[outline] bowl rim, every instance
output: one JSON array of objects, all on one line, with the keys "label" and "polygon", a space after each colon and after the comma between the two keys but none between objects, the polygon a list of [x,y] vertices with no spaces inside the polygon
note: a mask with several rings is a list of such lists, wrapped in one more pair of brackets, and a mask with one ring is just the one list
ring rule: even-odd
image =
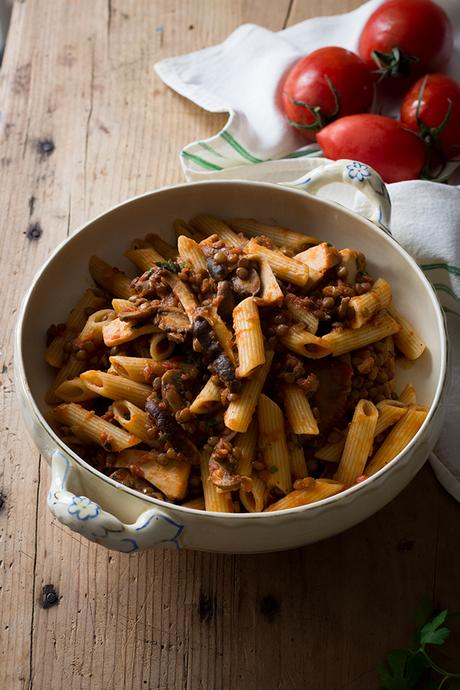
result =
[{"label": "bowl rim", "polygon": [[[222,180],[203,180],[164,186],[129,198],[105,210],[77,227],[73,233],[58,244],[46,261],[35,273],[30,285],[21,302],[14,334],[14,362],[17,380],[38,423],[57,445],[56,449],[71,457],[77,464],[97,477],[117,489],[149,503],[161,510],[171,510],[191,514],[198,519],[213,517],[225,520],[268,520],[283,516],[287,517],[320,509],[331,504],[355,498],[355,494],[369,489],[401,462],[421,439],[438,407],[447,381],[448,342],[446,320],[433,288],[421,269],[410,255],[395,238],[361,215],[336,202],[316,197],[302,190],[273,183],[249,180]],[[140,200],[163,193],[193,187],[213,188],[219,186],[229,186],[236,187],[241,185],[248,187],[258,187],[300,197],[307,197],[311,202],[327,208],[332,208],[364,225],[372,232],[389,244],[404,257],[427,290],[436,313],[436,326],[441,336],[441,369],[434,396],[427,415],[422,425],[415,435],[400,453],[382,468],[364,482],[351,487],[335,495],[310,504],[269,512],[239,513],[228,513],[200,510],[164,501],[141,494],[137,491],[115,481],[95,468],[78,455],[61,440],[42,414],[29,387],[25,371],[22,348],[22,332],[28,304],[38,281],[65,246],[74,242],[81,233],[90,232],[92,225],[104,217]]]}]

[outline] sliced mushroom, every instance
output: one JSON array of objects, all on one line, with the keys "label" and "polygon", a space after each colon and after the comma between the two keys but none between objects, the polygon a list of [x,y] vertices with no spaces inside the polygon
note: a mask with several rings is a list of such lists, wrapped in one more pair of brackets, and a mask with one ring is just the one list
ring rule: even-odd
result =
[{"label": "sliced mushroom", "polygon": [[199,456],[197,448],[189,438],[185,431],[169,413],[162,404],[152,400],[147,400],[145,407],[146,412],[151,416],[159,430],[166,435],[167,439],[177,453],[183,456],[188,460],[193,462],[198,460]]},{"label": "sliced mushroom", "polygon": [[161,379],[161,389],[162,399],[166,402],[173,413],[184,408],[186,404],[185,397],[186,390],[182,378],[182,372],[178,369],[172,369],[165,372]]},{"label": "sliced mushroom", "polygon": [[215,373],[228,389],[232,393],[237,393],[240,391],[242,383],[236,378],[235,369],[227,356],[222,352],[217,358],[213,360],[209,367],[212,372]]},{"label": "sliced mushroom", "polygon": [[132,309],[121,312],[118,314],[118,318],[123,321],[141,321],[146,319],[151,318],[155,315],[158,309],[160,302],[159,300],[155,300],[151,302],[144,302],[137,306]]},{"label": "sliced mushroom", "polygon": [[235,301],[234,296],[230,282],[227,280],[218,281],[217,288],[217,296],[214,303],[217,305],[218,314],[225,320],[230,320],[235,306]]},{"label": "sliced mushroom", "polygon": [[242,297],[254,296],[259,293],[261,286],[260,278],[258,272],[253,268],[248,269],[248,276],[242,280],[236,273],[232,278],[232,287],[235,292]]},{"label": "sliced mushroom", "polygon": [[214,261],[213,256],[209,256],[206,262],[207,268],[211,276],[217,281],[223,280],[227,277],[228,273],[228,269],[226,264],[220,264]]},{"label": "sliced mushroom", "polygon": [[177,307],[167,307],[158,310],[154,323],[162,330],[169,334],[170,338],[178,342],[183,342],[187,334],[191,329],[191,325],[188,317],[183,310]]},{"label": "sliced mushroom", "polygon": [[212,452],[209,461],[209,478],[212,483],[223,491],[233,491],[239,489],[241,483],[241,479],[240,475],[236,473],[236,469],[238,462],[233,453],[232,443],[221,437]]}]

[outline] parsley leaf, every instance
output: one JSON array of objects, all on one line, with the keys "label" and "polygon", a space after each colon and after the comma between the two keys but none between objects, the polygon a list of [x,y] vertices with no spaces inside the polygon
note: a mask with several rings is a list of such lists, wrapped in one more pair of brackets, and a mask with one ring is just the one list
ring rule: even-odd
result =
[{"label": "parsley leaf", "polygon": [[269,470],[271,474],[274,474],[278,472],[278,467],[277,467],[273,465],[271,466],[270,466]]},{"label": "parsley leaf", "polygon": [[186,263],[180,263],[172,259],[165,261],[161,261],[155,262],[155,266],[165,269],[172,273],[179,273],[184,267]]},{"label": "parsley leaf", "polygon": [[444,622],[447,616],[447,610],[443,610],[431,621],[425,624],[420,631],[420,643],[422,647],[429,644],[434,645],[442,645],[449,636],[451,631],[446,627],[440,627]]}]

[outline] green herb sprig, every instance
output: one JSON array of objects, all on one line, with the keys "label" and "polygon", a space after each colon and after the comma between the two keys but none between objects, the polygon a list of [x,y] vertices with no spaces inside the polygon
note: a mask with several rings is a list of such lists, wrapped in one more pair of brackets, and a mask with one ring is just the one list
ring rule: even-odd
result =
[{"label": "green herb sprig", "polygon": [[448,614],[447,609],[443,610],[427,622],[426,601],[419,608],[415,649],[401,649],[390,652],[383,663],[377,669],[379,680],[379,690],[460,690],[460,673],[452,673],[442,668],[435,663],[428,652],[430,646],[442,646],[452,632],[444,624]]}]

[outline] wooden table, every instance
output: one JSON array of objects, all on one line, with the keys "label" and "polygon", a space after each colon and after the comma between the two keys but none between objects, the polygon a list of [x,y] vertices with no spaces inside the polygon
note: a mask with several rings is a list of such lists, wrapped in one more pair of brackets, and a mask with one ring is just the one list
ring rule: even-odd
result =
[{"label": "wooden table", "polygon": [[[57,523],[45,507],[50,471],[25,433],[14,396],[11,333],[18,304],[33,275],[56,245],[81,223],[127,197],[182,180],[177,153],[186,142],[215,133],[226,118],[209,115],[164,87],[151,68],[158,58],[201,48],[220,41],[242,22],[255,22],[276,30],[310,16],[352,9],[360,0],[155,0],[16,0],[0,78],[1,139],[0,167],[2,286],[1,314],[2,414],[5,428],[0,488],[4,501],[0,514],[0,688],[48,690],[255,689],[374,690],[377,686],[375,666],[390,648],[411,642],[415,604],[427,593],[437,605],[460,611],[459,507],[438,485],[428,466],[399,497],[366,523],[323,543],[295,551],[262,556],[223,556],[190,552],[117,555],[78,537]],[[48,583],[57,589],[59,605],[42,608],[42,588]],[[444,665],[460,667],[459,637]]]}]

